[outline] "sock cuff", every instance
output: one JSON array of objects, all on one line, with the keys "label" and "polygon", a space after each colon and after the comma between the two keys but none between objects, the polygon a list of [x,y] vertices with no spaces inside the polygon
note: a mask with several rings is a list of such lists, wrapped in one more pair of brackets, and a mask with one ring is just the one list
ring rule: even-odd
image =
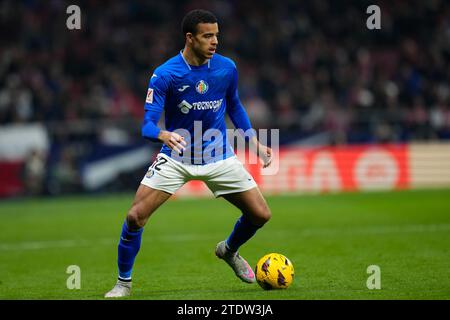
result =
[{"label": "sock cuff", "polygon": [[227,238],[225,241],[225,246],[227,251],[231,252],[233,253],[238,251],[234,250],[233,250],[229,247],[228,240]]},{"label": "sock cuff", "polygon": [[124,231],[132,236],[136,236],[142,233],[144,228],[142,227],[136,230],[130,230],[130,228],[128,226],[126,219],[125,220],[123,224],[123,231]]}]

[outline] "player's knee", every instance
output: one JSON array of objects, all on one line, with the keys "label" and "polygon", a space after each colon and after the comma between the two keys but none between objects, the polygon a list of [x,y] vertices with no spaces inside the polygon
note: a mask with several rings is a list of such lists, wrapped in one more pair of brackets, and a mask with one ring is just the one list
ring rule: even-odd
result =
[{"label": "player's knee", "polygon": [[139,206],[137,205],[133,205],[131,209],[129,211],[127,215],[127,224],[130,229],[135,230],[144,227],[146,220],[143,216],[141,212],[139,210]]},{"label": "player's knee", "polygon": [[263,224],[264,224],[268,222],[271,218],[272,214],[270,208],[266,206],[265,206],[262,211],[261,220],[262,218]]},{"label": "player's knee", "polygon": [[272,215],[270,209],[266,206],[261,206],[257,212],[258,213],[253,216],[253,223],[255,223],[257,225],[262,226],[270,220]]}]

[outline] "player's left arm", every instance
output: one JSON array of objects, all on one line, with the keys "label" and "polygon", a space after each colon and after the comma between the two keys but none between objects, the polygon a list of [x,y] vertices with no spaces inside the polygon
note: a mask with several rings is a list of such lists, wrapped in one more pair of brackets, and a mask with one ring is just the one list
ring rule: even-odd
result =
[{"label": "player's left arm", "polygon": [[238,75],[237,70],[234,66],[231,82],[229,87],[227,91],[227,112],[236,129],[242,129],[245,133],[245,137],[248,137],[250,146],[257,154],[263,162],[263,168],[267,167],[271,164],[272,156],[272,150],[271,148],[260,143],[257,137],[256,132],[252,127],[247,113],[240,100],[238,92]]}]

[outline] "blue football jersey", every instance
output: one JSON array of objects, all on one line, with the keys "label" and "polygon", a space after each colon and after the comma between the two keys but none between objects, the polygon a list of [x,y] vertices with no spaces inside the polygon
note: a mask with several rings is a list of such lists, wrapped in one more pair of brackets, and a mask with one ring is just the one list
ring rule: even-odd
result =
[{"label": "blue football jersey", "polygon": [[227,138],[225,117],[227,113],[236,128],[246,131],[251,129],[249,118],[240,101],[237,88],[238,76],[235,63],[229,58],[216,54],[204,64],[200,66],[188,65],[181,52],[154,70],[149,83],[145,105],[146,111],[142,133],[145,138],[155,140],[160,130],[156,125],[163,111],[165,112],[165,124],[166,130],[176,132],[182,135],[187,143],[186,151],[181,155],[177,155],[167,145],[163,145],[160,152],[178,160],[185,162],[186,160],[192,164],[205,164],[230,157],[234,152]]}]

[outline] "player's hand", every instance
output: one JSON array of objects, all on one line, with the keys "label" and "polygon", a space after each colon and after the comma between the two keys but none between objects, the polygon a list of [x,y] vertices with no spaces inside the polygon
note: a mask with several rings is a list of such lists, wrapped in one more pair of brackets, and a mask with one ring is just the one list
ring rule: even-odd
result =
[{"label": "player's hand", "polygon": [[187,144],[183,137],[180,135],[174,132],[164,131],[162,130],[159,135],[158,138],[160,140],[170,148],[175,151],[179,154],[183,151],[184,151]]},{"label": "player's hand", "polygon": [[263,168],[266,168],[271,165],[272,161],[272,149],[262,144],[257,140],[256,136],[254,136],[250,141],[250,147],[253,151],[257,153],[258,156],[263,163]]},{"label": "player's hand", "polygon": [[270,166],[272,162],[272,149],[259,143],[258,148],[258,155],[261,160],[262,160],[263,164],[263,168],[266,168]]}]

